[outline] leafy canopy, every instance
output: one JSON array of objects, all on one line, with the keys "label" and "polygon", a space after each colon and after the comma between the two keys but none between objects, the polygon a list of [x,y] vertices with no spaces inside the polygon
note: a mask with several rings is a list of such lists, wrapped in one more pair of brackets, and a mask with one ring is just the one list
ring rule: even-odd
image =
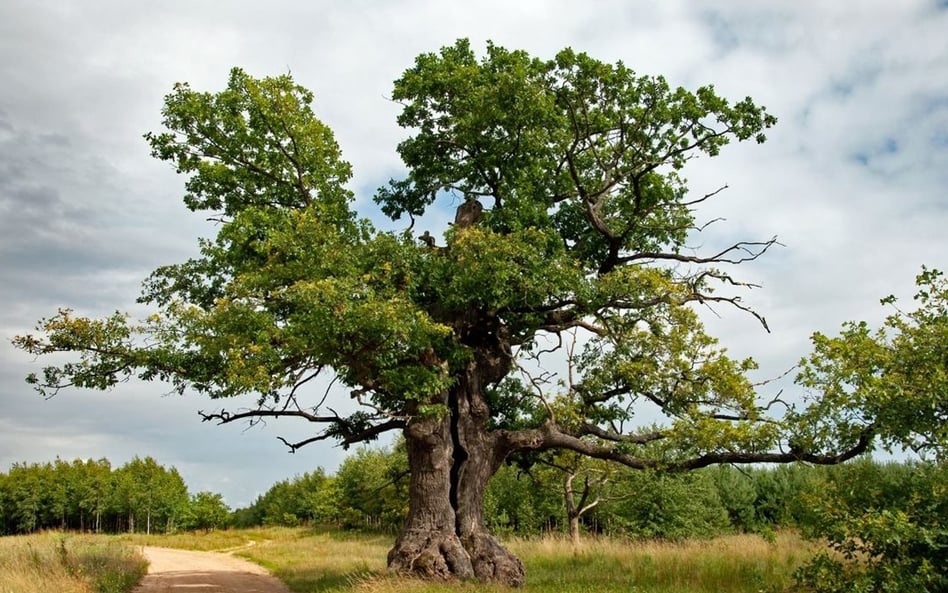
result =
[{"label": "leafy canopy", "polygon": [[[187,176],[185,202],[190,209],[206,212],[220,224],[216,238],[201,240],[199,257],[157,269],[145,282],[141,299],[157,311],[138,323],[119,313],[98,321],[64,311],[40,323],[43,336],[18,336],[16,345],[32,353],[79,352],[78,359],[29,378],[47,395],[66,384],[106,389],[131,376],[169,381],[178,392],[192,390],[217,398],[256,394],[257,408],[207,416],[222,421],[288,414],[326,425],[312,440],[335,437],[348,445],[403,426],[412,416],[447,412],[442,395],[472,363],[481,369],[491,428],[503,430],[553,428],[562,438],[545,438],[543,447],[564,447],[637,466],[662,440],[659,457],[683,454],[699,466],[729,457],[738,462],[778,446],[784,426],[767,420],[746,375],[755,363],[732,360],[704,330],[691,304],[724,303],[750,311],[720,287],[749,287],[731,276],[726,267],[757,258],[776,241],[740,242],[711,254],[697,254],[686,241],[700,230],[694,210],[724,188],[691,199],[680,171],[693,158],[716,155],[731,140],[762,140],[775,118],[748,98],[732,104],[706,86],[694,92],[672,87],[661,77],[639,76],[623,64],[607,64],[568,49],[545,61],[489,44],[482,59],[464,41],[423,56],[396,81],[392,98],[403,106],[398,122],[412,134],[398,146],[407,174],[380,189],[374,199],[387,216],[416,218],[447,203],[479,206],[435,241],[420,242],[411,230],[384,233],[356,214],[347,184],[351,171],[330,131],[312,112],[313,95],[286,75],[258,80],[235,68],[225,90],[212,95],[179,83],[164,101],[164,132],[146,134],[153,155]],[[558,384],[517,372],[551,339],[561,344],[577,333],[584,346],[569,354],[570,378]],[[353,414],[339,415],[316,394],[316,405],[301,402],[320,373],[332,373],[364,407]],[[652,407],[667,424],[641,429],[641,407]]]},{"label": "leafy canopy", "polygon": [[867,433],[876,434],[887,449],[909,449],[921,454],[930,454],[943,461],[948,450],[948,283],[940,270],[924,268],[916,279],[915,311],[899,309],[894,295],[882,299],[882,303],[895,309],[878,329],[872,329],[867,322],[847,322],[838,336],[832,338],[817,332],[813,337],[814,351],[802,361],[797,382],[809,390],[814,403],[795,421],[807,429],[799,435],[803,446],[818,445],[832,438],[847,438],[852,441]]}]

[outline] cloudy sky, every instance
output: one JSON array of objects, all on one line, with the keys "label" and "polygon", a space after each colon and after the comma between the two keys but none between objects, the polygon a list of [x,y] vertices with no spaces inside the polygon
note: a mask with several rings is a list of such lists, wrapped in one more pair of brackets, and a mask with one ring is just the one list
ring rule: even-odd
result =
[{"label": "cloudy sky", "polygon": [[191,489],[222,492],[232,506],[246,505],[275,481],[322,466],[331,472],[345,453],[327,444],[290,455],[275,437],[303,438],[307,428],[285,420],[256,428],[202,425],[196,411],[213,407],[196,396],[167,396],[162,385],[125,384],[108,393],[70,391],[44,402],[22,380],[42,364],[10,347],[9,337],[30,330],[37,319],[65,305],[90,316],[132,310],[141,280],[156,266],[188,258],[207,225],[182,205],[182,182],[166,164],[151,159],[141,134],[159,128],[162,97],[180,80],[199,90],[221,90],[232,65],[259,76],[289,73],[316,93],[316,113],[333,128],[356,173],[352,183],[362,213],[371,217],[373,191],[401,169],[394,148],[403,133],[393,122],[398,108],[388,100],[392,82],[417,56],[467,36],[478,49],[488,40],[547,58],[566,45],[606,61],[621,60],[641,74],[664,74],[672,84],[693,88],[708,83],[733,100],[750,95],[781,119],[765,145],[729,146],[719,158],[696,161],[686,172],[693,192],[703,194],[727,183],[731,188],[699,214],[705,219],[726,218],[708,243],[726,236],[758,241],[776,235],[784,246],[738,271],[763,288],[745,295],[745,301],[766,316],[773,331],[768,335],[748,316],[724,309],[707,321],[736,356],[756,356],[766,377],[786,371],[805,353],[812,330],[834,332],[845,319],[879,320],[885,313],[877,299],[891,293],[908,298],[921,264],[948,269],[948,2],[941,0],[829,2],[769,1],[554,1],[352,0],[198,2],[193,0],[52,2],[0,1],[0,472],[18,461],[108,457],[116,465],[145,454],[180,469]]}]

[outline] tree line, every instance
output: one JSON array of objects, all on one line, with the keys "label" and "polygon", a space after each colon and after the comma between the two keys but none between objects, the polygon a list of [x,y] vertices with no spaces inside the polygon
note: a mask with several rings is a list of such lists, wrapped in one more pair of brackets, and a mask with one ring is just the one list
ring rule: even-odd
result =
[{"label": "tree line", "polygon": [[[489,484],[485,500],[486,520],[495,532],[526,537],[558,532],[576,538],[603,535],[612,537],[678,539],[711,537],[739,531],[771,536],[777,529],[792,528],[829,544],[829,548],[801,570],[800,578],[818,591],[848,591],[852,584],[900,583],[898,591],[945,590],[948,553],[948,467],[944,462],[882,462],[861,458],[839,466],[715,467],[684,473],[642,472],[561,456],[504,465]],[[207,530],[219,527],[294,526],[395,533],[400,529],[409,509],[409,469],[403,442],[391,448],[362,448],[346,458],[333,475],[321,468],[277,482],[247,507],[230,511],[219,493],[190,493],[177,469],[164,467],[151,457],[136,458],[115,469],[107,459],[14,464],[7,473],[0,473],[0,535],[59,529],[112,533],[130,531],[166,533],[182,530]]]},{"label": "tree line", "polygon": [[[734,532],[751,532],[771,538],[778,529],[794,529],[829,546],[798,572],[798,582],[807,592],[840,593],[854,590],[911,592],[948,590],[948,466],[944,461],[879,462],[865,456],[838,466],[789,465],[783,466],[718,466],[682,473],[636,471],[575,459],[553,458],[534,460],[533,465],[511,463],[500,468],[486,488],[485,519],[494,532],[527,537],[550,533],[569,534],[574,538],[604,535],[613,537],[666,539],[707,538]],[[234,526],[291,525],[324,526],[332,529],[398,532],[409,508],[408,463],[402,444],[390,449],[362,449],[345,459],[334,476],[319,470],[277,483],[251,505],[233,512]]]},{"label": "tree line", "polygon": [[57,458],[53,463],[14,463],[7,473],[0,473],[0,535],[34,532],[45,529],[79,530],[100,533],[132,532],[165,533],[183,529],[209,529],[226,524],[230,511],[219,494],[208,492],[190,494],[184,480],[175,467],[166,468],[151,457],[135,458],[115,469],[108,459],[67,461]]},{"label": "tree line", "polygon": [[[488,485],[484,511],[492,531],[526,537],[552,533],[569,534],[577,517],[581,533],[636,538],[684,539],[742,532],[765,534],[781,528],[797,528],[816,535],[831,516],[840,516],[845,509],[881,510],[911,514],[910,509],[942,505],[933,516],[948,520],[948,502],[938,498],[948,485],[948,465],[917,462],[883,462],[862,458],[837,466],[790,465],[745,467],[719,466],[683,473],[643,472],[588,461],[573,465],[539,462],[527,468],[514,463],[503,466]],[[334,475],[320,469],[278,482],[247,507],[235,510],[232,517],[234,527],[310,525],[349,530],[397,532],[404,521],[409,502],[407,459],[401,442],[389,449],[362,448],[344,460]]]}]

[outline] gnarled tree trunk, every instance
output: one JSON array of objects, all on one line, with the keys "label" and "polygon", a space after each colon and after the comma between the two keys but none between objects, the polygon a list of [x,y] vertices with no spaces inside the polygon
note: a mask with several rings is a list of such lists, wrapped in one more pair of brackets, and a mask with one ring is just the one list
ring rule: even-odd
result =
[{"label": "gnarled tree trunk", "polygon": [[483,386],[492,380],[501,369],[495,367],[496,360],[479,356],[458,379],[446,398],[450,414],[442,418],[416,418],[411,420],[405,431],[411,473],[409,514],[404,527],[388,557],[389,569],[429,578],[445,579],[475,579],[515,586],[523,585],[525,572],[522,563],[490,534],[484,522],[483,505],[487,483],[503,461],[505,454],[496,437],[488,431],[489,409],[483,395]]},{"label": "gnarled tree trunk", "polygon": [[474,572],[469,555],[462,545],[456,530],[456,513],[451,504],[451,482],[453,462],[452,456],[453,450],[449,418],[420,417],[411,420],[405,430],[405,435],[410,467],[409,510],[404,527],[388,557],[388,565],[390,570],[441,580],[474,578]]},{"label": "gnarled tree trunk", "polygon": [[489,417],[489,409],[484,399],[480,372],[468,372],[455,389],[452,399],[456,400],[457,420],[452,427],[455,433],[456,498],[457,531],[465,548],[471,556],[475,575],[479,580],[497,582],[515,586],[523,585],[525,572],[521,561],[500,544],[498,540],[488,531],[484,522],[483,507],[486,486],[503,461],[506,452],[500,447],[496,436],[486,430]]}]

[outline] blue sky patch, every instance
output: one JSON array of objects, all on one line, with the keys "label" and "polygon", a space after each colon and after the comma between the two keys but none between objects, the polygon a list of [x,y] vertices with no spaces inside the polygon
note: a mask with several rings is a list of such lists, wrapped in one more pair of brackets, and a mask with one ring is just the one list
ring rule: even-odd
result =
[{"label": "blue sky patch", "polygon": [[709,27],[711,34],[711,38],[718,49],[722,50],[722,53],[728,53],[734,50],[741,44],[737,33],[731,23],[726,20],[719,12],[708,12],[705,17],[705,21]]},{"label": "blue sky patch", "polygon": [[879,160],[897,154],[900,148],[900,142],[895,138],[890,136],[885,138],[873,147],[868,149],[857,151],[850,156],[850,159],[861,166],[871,167]]}]

